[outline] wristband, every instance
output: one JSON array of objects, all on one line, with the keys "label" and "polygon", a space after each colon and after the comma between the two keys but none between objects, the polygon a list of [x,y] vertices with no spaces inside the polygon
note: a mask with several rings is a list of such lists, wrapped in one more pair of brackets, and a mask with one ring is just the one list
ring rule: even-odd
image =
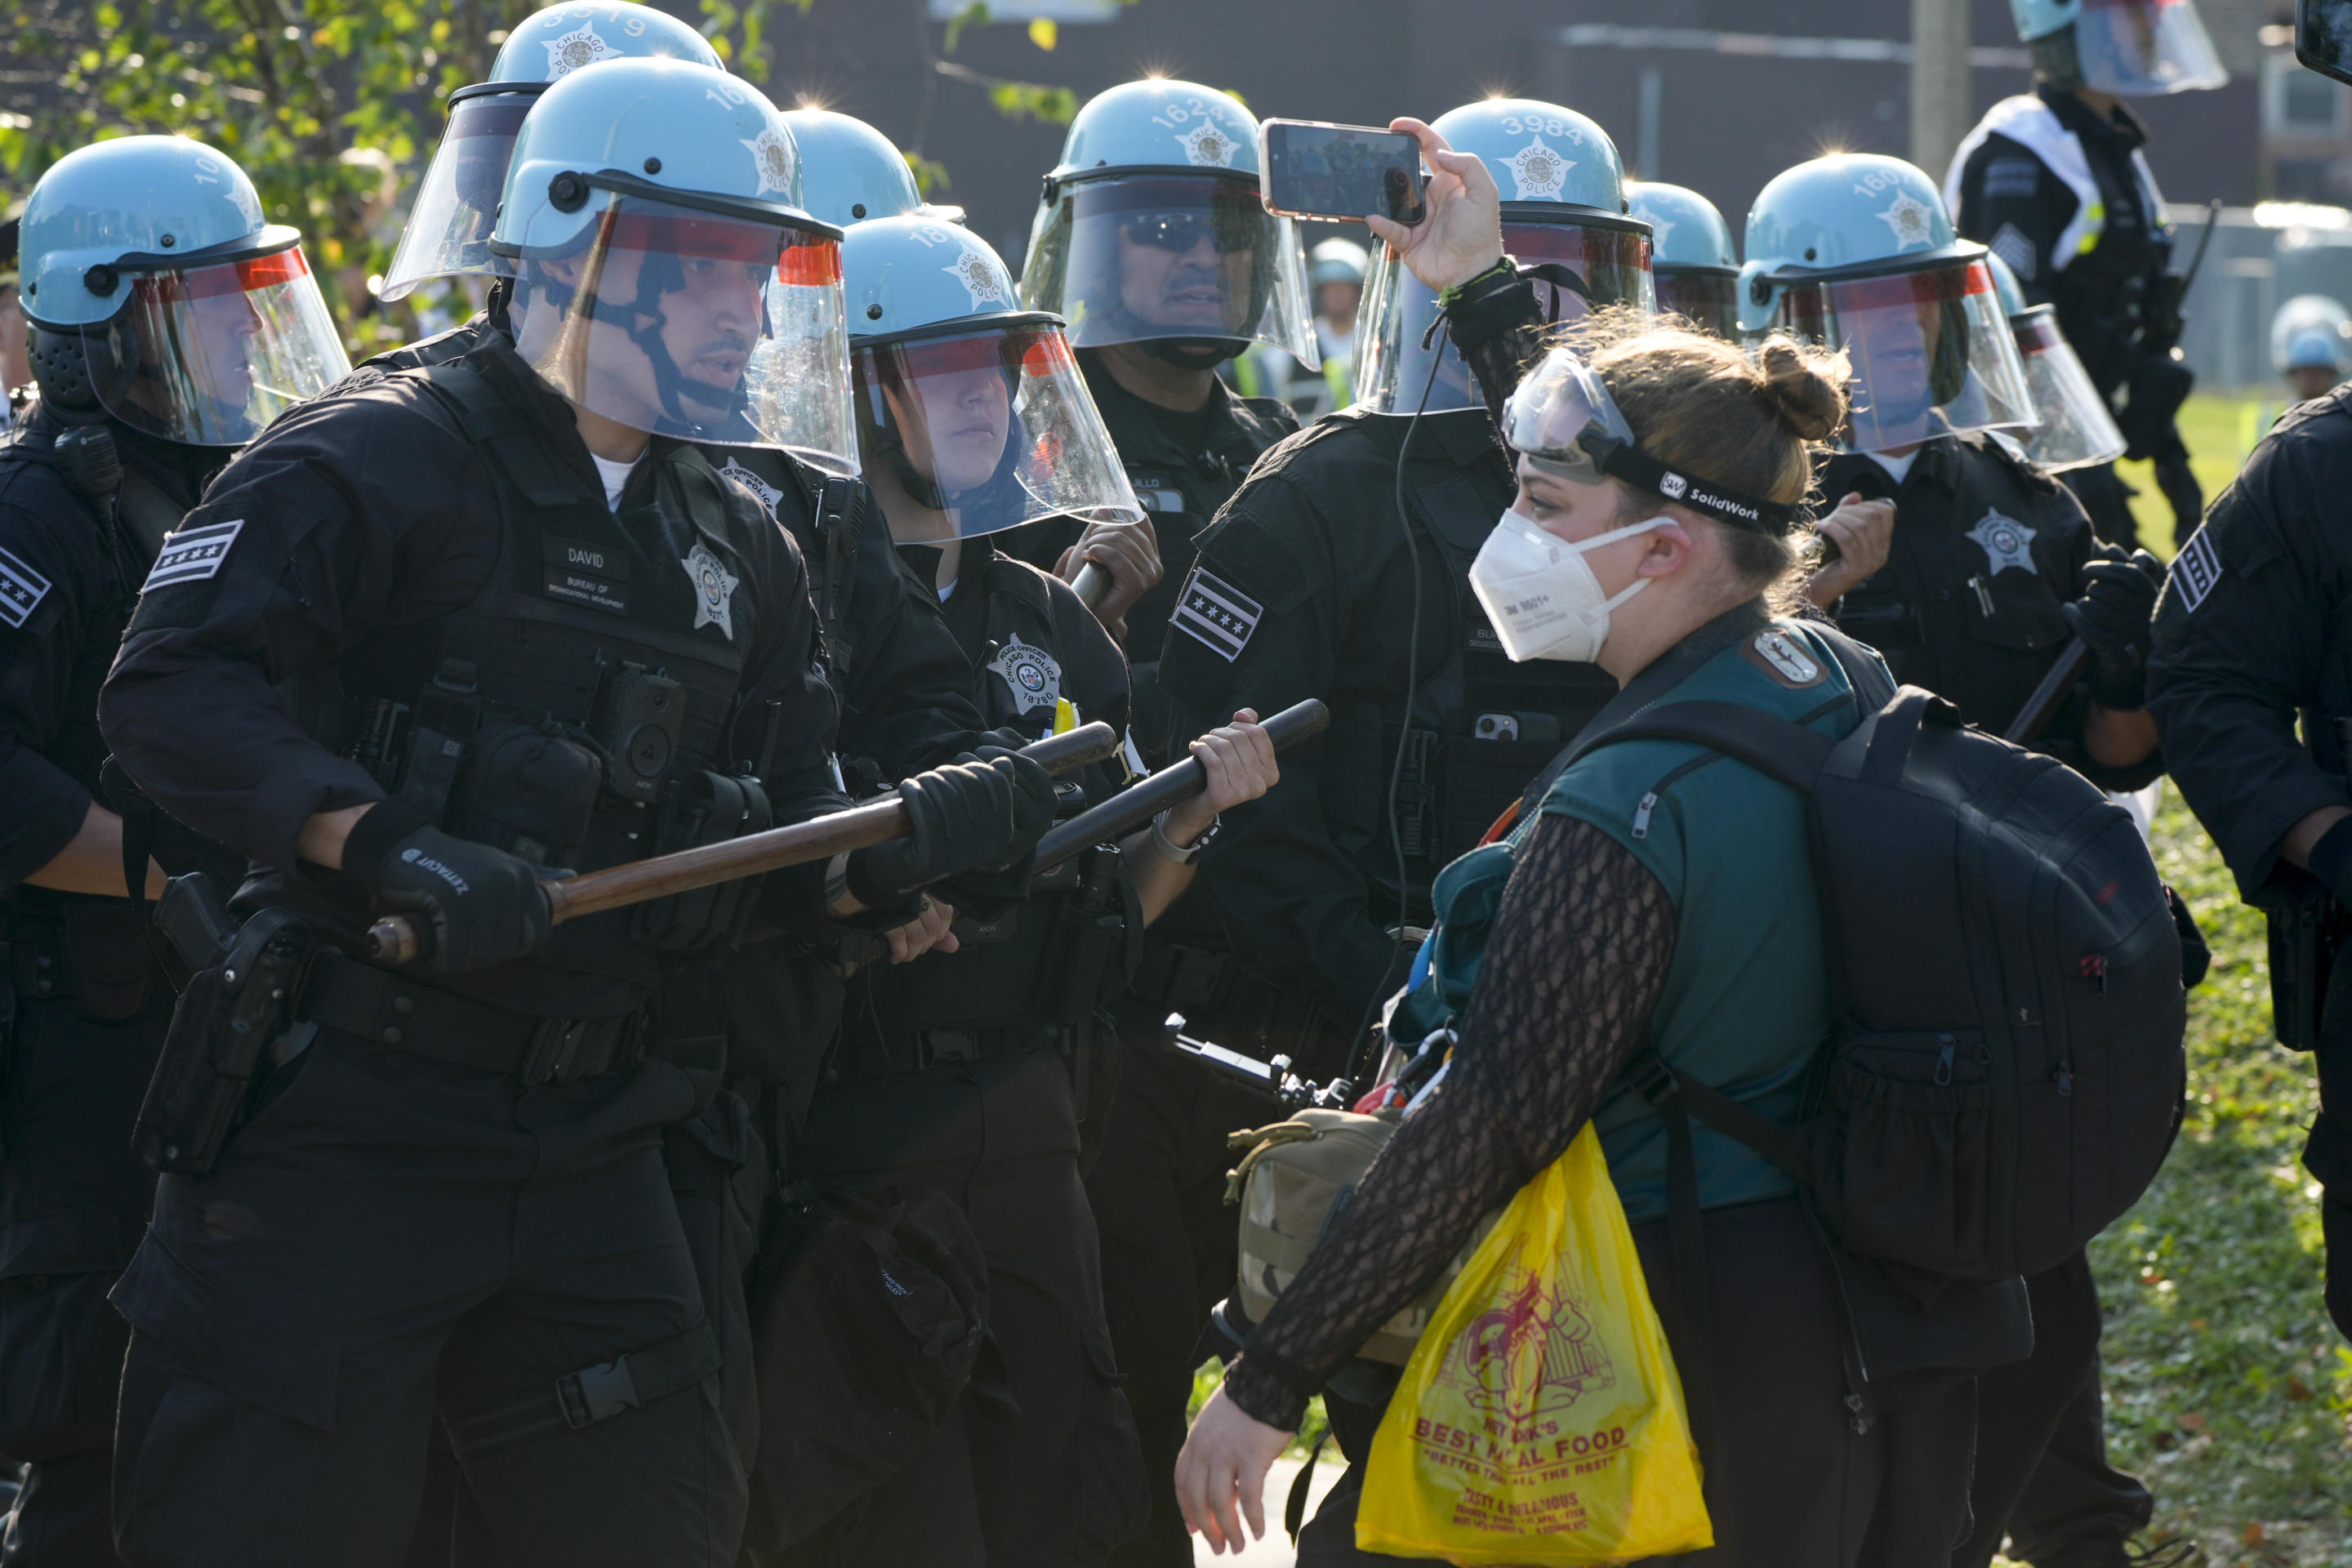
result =
[{"label": "wristband", "polygon": [[1180,866],[1191,865],[1216,836],[1221,826],[1221,815],[1213,817],[1212,822],[1190,846],[1176,846],[1164,830],[1169,811],[1163,811],[1152,819],[1150,830],[1150,847],[1161,858]]},{"label": "wristband", "polygon": [[1437,300],[1442,310],[1449,310],[1475,295],[1518,280],[1517,264],[1508,253],[1503,253],[1496,262],[1469,279],[1439,291]]},{"label": "wristband", "polygon": [[2352,866],[2352,817],[2346,817],[2334,824],[2313,847],[2308,858],[2308,868],[2311,874],[2333,893],[2339,895],[2347,866]]}]

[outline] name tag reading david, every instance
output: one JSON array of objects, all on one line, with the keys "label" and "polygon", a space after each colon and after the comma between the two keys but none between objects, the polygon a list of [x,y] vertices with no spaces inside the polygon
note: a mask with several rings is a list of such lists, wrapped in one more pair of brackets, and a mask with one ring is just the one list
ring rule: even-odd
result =
[{"label": "name tag reading david", "polygon": [[541,538],[544,569],[543,590],[548,596],[618,614],[628,614],[630,563],[620,546],[547,536]]}]

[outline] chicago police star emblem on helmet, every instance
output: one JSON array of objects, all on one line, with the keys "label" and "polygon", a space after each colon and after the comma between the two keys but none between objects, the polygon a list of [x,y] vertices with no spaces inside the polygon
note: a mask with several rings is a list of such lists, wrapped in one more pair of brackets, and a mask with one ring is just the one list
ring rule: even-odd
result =
[{"label": "chicago police star emblem on helmet", "polygon": [[706,626],[717,625],[730,641],[734,638],[731,624],[731,597],[740,580],[728,571],[722,560],[699,541],[681,563],[693,585],[696,600],[696,616],[690,629],[698,629]]},{"label": "chicago police star emblem on helmet", "polygon": [[1933,238],[1930,225],[1931,208],[1907,193],[1899,193],[1891,206],[1877,216],[1889,226],[1900,248],[1928,245]]},{"label": "chicago police star emblem on helmet", "polygon": [[1177,139],[1183,147],[1189,163],[1196,166],[1230,167],[1240,146],[1239,142],[1208,121],[1203,121],[1190,131],[1178,134]]},{"label": "chicago police star emblem on helmet", "polygon": [[975,251],[965,250],[945,270],[959,280],[969,293],[971,305],[975,310],[986,303],[1010,304],[996,276],[984,258]]},{"label": "chicago police star emblem on helmet", "polygon": [[1021,715],[1035,709],[1053,710],[1061,693],[1061,670],[1055,660],[1045,650],[1024,643],[1016,637],[1011,637],[988,666],[1003,679]]},{"label": "chicago police star emblem on helmet", "polygon": [[770,126],[753,139],[743,140],[741,143],[752,155],[759,182],[758,195],[764,195],[771,193],[790,194],[793,171],[793,152],[783,133]]},{"label": "chicago police star emblem on helmet", "polygon": [[1515,180],[1517,199],[1550,199],[1559,196],[1567,175],[1577,164],[1537,137],[1507,161]]},{"label": "chicago police star emblem on helmet", "polygon": [[559,79],[577,69],[615,56],[617,52],[596,33],[591,24],[584,22],[572,32],[543,42],[549,57],[548,66],[550,81]]}]

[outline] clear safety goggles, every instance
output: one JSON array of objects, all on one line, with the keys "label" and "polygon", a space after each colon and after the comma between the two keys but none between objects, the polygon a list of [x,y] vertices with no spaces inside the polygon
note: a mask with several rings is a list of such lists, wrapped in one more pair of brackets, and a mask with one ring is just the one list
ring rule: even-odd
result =
[{"label": "clear safety goggles", "polygon": [[1801,338],[1844,351],[1852,365],[1850,419],[1842,439],[1849,450],[1879,451],[1902,448],[1946,433],[2032,424],[2035,414],[2013,334],[2002,311],[1989,265],[1979,255],[1941,262],[1915,270],[1857,279],[1782,279],[1775,322]]},{"label": "clear safety goggles", "polygon": [[234,447],[248,442],[282,411],[326,390],[351,370],[338,331],[299,245],[237,260],[132,274],[124,311],[100,336],[94,328],[80,335],[85,353],[107,353],[110,336],[116,365],[135,355],[137,368],[127,376],[93,363],[89,377],[108,412],[130,426],[167,440],[188,445]]},{"label": "clear safety goggles", "polygon": [[830,235],[600,189],[601,207],[568,246],[520,256],[512,317],[520,353],[564,397],[632,428],[700,443],[776,446],[830,473],[856,473],[839,242]]},{"label": "clear safety goggles", "polygon": [[1286,351],[1312,369],[1320,365],[1301,247],[1292,220],[1266,213],[1254,181],[1203,175],[1150,174],[1066,183],[1055,205],[1041,211],[1031,242],[1019,292],[1027,307],[1064,317],[1074,346],[1089,348],[1127,342],[1188,338],[1264,342]]},{"label": "clear safety goggles", "polygon": [[473,95],[474,89],[462,89],[453,97],[447,126],[420,185],[379,293],[386,302],[403,299],[426,279],[455,275],[512,276],[512,259],[493,252],[488,247],[516,135],[537,94],[509,89]]},{"label": "clear safety goggles", "polygon": [[1511,448],[1543,472],[1575,483],[1593,485],[1610,477],[1732,525],[1784,535],[1793,524],[1796,509],[1734,490],[1706,479],[1670,468],[1639,447],[1633,432],[1599,375],[1568,347],[1555,347],[1525,376],[1504,405],[1501,433]]},{"label": "clear safety goggles", "polygon": [[[1360,318],[1356,380],[1359,401],[1375,412],[1406,414],[1485,407],[1484,396],[1466,362],[1444,334],[1431,333],[1440,313],[1437,299],[1384,244],[1375,257]],[[1657,307],[1646,234],[1639,227],[1606,223],[1505,222],[1503,246],[1535,288],[1540,320],[1552,324],[1578,320],[1607,305],[1624,303],[1653,310]]]},{"label": "clear safety goggles", "polygon": [[2128,96],[2156,95],[2223,86],[2228,74],[2191,0],[2084,0],[2073,27],[2078,67],[2084,85],[2096,90]]},{"label": "clear safety goggles", "polygon": [[1140,519],[1141,510],[1058,321],[1042,313],[1024,313],[986,328],[856,346],[854,366],[860,448],[871,483],[886,487],[894,478],[921,510],[945,515],[943,536],[972,537],[1053,516],[1105,521]]},{"label": "clear safety goggles", "polygon": [[1656,306],[1662,314],[1681,316],[1704,331],[1733,342],[1739,342],[1737,274],[1728,271],[1672,268],[1655,271]]},{"label": "clear safety goggles", "polygon": [[2038,424],[2017,434],[2032,461],[2053,471],[2112,461],[2123,456],[2128,445],[2105,399],[2098,394],[2087,372],[2057,325],[2054,307],[2043,304],[2011,318]]}]

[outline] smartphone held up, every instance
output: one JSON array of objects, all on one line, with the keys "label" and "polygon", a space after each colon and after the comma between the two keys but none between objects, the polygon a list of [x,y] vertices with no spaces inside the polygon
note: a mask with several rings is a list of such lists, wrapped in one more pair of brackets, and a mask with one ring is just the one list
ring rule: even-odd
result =
[{"label": "smartphone held up", "polygon": [[1259,127],[1261,200],[1266,210],[1278,216],[1355,222],[1380,215],[1409,226],[1422,222],[1423,187],[1419,144],[1412,136],[1382,129],[1270,118]]}]

